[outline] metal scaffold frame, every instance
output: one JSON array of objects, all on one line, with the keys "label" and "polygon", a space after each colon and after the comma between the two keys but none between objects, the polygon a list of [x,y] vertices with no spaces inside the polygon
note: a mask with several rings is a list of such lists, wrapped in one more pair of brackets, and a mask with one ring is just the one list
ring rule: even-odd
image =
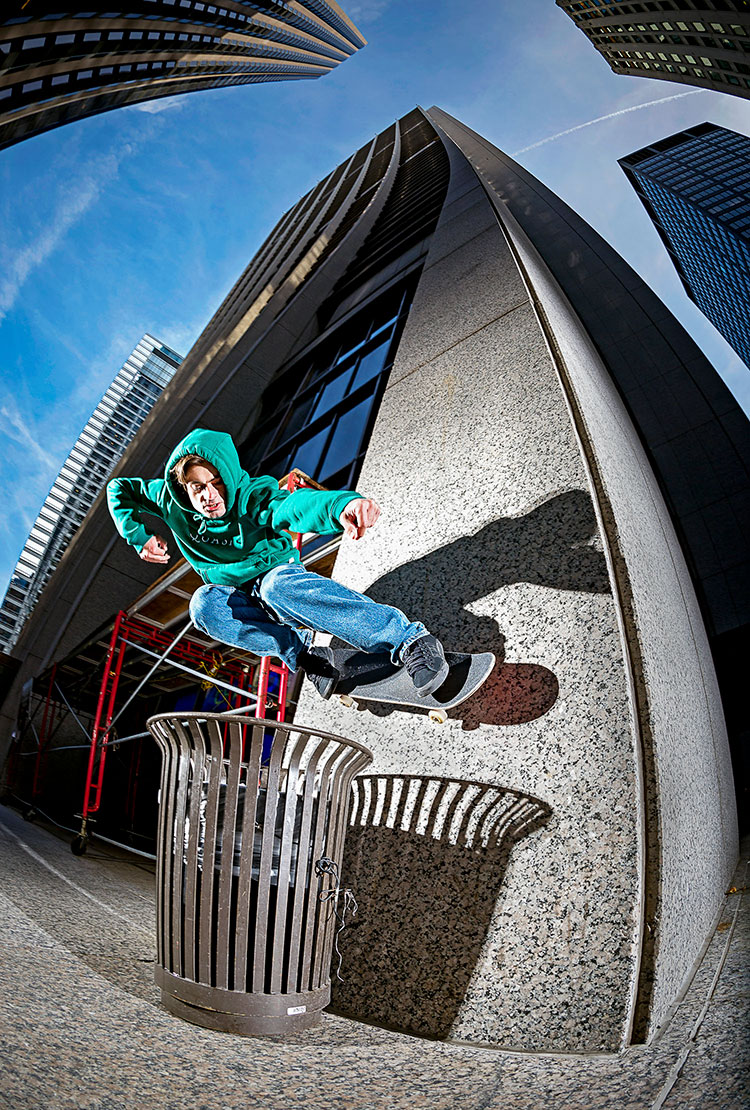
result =
[{"label": "metal scaffold frame", "polygon": [[[26,755],[35,758],[27,814],[31,818],[37,810],[49,756],[53,753],[78,750],[88,752],[79,829],[70,847],[75,855],[85,852],[101,804],[108,750],[133,741],[137,746],[129,768],[124,811],[133,820],[143,740],[151,737],[147,730],[120,737],[117,732],[118,721],[148,683],[158,681],[157,672],[166,668],[199,679],[203,688],[223,691],[229,712],[253,711],[253,715],[263,719],[271,709],[270,727],[286,719],[290,672],[286,667],[207,638],[193,626],[187,612],[190,596],[201,580],[182,559],[125,610],[118,611],[111,626],[73,657],[79,669],[76,676],[70,660],[53,664],[43,686],[45,692],[37,694],[30,685],[29,698],[38,702],[26,719],[35,741],[35,749],[22,753],[22,735],[15,740],[8,765],[8,782],[14,782],[19,759]],[[92,668],[102,666],[93,715],[75,711],[73,686],[90,681]],[[67,711],[85,738],[85,743],[55,746],[51,742]],[[303,486],[323,488],[296,469],[278,483],[291,492]],[[323,560],[330,567],[339,537],[303,558],[304,563]],[[132,662],[126,665],[126,651],[130,659],[154,660],[147,672],[135,679]],[[117,700],[125,676],[137,682],[118,707]],[[270,675],[278,676],[278,692],[269,696]],[[72,680],[67,696],[60,683],[63,674]],[[293,533],[296,548],[301,551],[305,537]],[[34,720],[41,707],[42,717],[38,733]],[[80,717],[91,717],[88,726]]]},{"label": "metal scaffold frame", "polygon": [[[105,664],[90,743],[79,835],[73,846],[75,852],[86,850],[89,823],[100,808],[104,773],[108,748],[113,745],[149,737],[148,731],[126,737],[110,739],[116,723],[159,667],[166,664],[234,696],[236,711],[255,708],[257,714],[261,713],[261,690],[254,696],[252,689],[255,672],[264,668],[218,659],[211,650],[184,638],[192,626],[190,620],[175,637],[121,611],[115,620]],[[115,707],[125,653],[130,646],[156,661],[115,715]],[[262,705],[262,715],[267,711],[267,686],[269,672],[280,674],[287,669],[269,664],[266,668]],[[283,704],[280,699],[278,720],[284,717]],[[225,678],[219,679],[216,674],[220,668]],[[155,649],[164,648],[160,654]],[[133,803],[128,795],[128,805]]]}]

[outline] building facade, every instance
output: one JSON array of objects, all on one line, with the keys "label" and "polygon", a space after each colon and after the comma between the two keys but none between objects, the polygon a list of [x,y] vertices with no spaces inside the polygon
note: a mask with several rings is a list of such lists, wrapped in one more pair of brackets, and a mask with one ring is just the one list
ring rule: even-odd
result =
[{"label": "building facade", "polygon": [[50,489],[17,563],[0,609],[0,651],[11,651],[25,622],[71,540],[110,474],[182,360],[181,356],[149,335],[144,335],[126,361],[92,414]]},{"label": "building facade", "polygon": [[612,3],[601,0],[555,0],[590,40],[615,73],[680,82],[744,97],[750,97],[750,9],[744,0],[708,5],[697,0],[672,0],[668,3]]},{"label": "building facade", "polygon": [[76,119],[147,100],[231,85],[322,77],[365,44],[365,39],[334,0],[305,0],[292,4],[273,1],[227,0],[221,6],[189,0],[137,0],[124,12],[109,11],[106,5],[80,12],[58,12],[58,6],[41,0],[13,1],[0,19],[0,148]]},{"label": "building facade", "polygon": [[[750,613],[744,521],[749,488],[750,426],[717,374],[664,305],[591,227],[521,166],[444,111],[415,109],[364,144],[284,214],[204,330],[114,473],[158,477],[173,444],[196,425],[231,432],[247,469],[281,475],[295,465],[326,486],[358,489],[383,505],[381,522],[357,545],[340,545],[334,576],[421,619],[454,651],[494,651],[499,664],[484,688],[435,731],[423,715],[377,707],[356,714],[302,686],[295,720],[363,741],[375,753],[350,828],[344,872],[360,903],[358,925],[340,938],[350,974],[333,1004],[345,1014],[419,1034],[536,1051],[606,1052],[652,1038],[684,987],[713,925],[737,856],[737,828],[729,749],[714,659],[720,643],[746,644]],[[17,646],[22,669],[1,711],[6,737],[15,727],[20,693],[75,669],[80,692],[96,639],[106,650],[107,622],[166,579],[120,540],[100,499],[75,538]],[[138,705],[141,720],[167,705],[147,693]],[[741,687],[722,663],[725,692]],[[706,546],[709,527],[723,542]]]},{"label": "building facade", "polygon": [[659,233],[688,294],[738,354],[750,367],[750,137],[706,122],[668,137],[618,160]]}]

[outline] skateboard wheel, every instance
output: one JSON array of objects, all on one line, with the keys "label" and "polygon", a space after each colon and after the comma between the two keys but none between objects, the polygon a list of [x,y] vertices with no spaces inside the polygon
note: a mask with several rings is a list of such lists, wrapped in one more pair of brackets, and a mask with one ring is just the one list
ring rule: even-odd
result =
[{"label": "skateboard wheel", "polygon": [[339,700],[343,706],[349,708],[355,705],[354,699],[348,695],[343,694],[339,696]]},{"label": "skateboard wheel", "polygon": [[446,722],[448,718],[447,711],[439,709],[441,710],[431,710],[429,713],[429,719],[436,724],[442,724]]}]

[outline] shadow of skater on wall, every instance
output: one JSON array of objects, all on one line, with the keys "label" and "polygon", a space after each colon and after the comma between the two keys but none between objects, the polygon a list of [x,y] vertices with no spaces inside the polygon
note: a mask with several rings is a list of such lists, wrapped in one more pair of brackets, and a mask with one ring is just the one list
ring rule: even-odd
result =
[{"label": "shadow of skater on wall", "polygon": [[448,1037],[475,969],[514,844],[545,824],[553,814],[549,806],[535,798],[503,787],[477,782],[421,776],[374,775],[355,778],[342,872],[344,884],[352,889],[359,905],[358,914],[339,935],[343,982],[333,979],[333,1010],[344,1015],[426,1037]]},{"label": "shadow of skater on wall", "polygon": [[[583,490],[570,490],[555,496],[521,517],[503,517],[426,555],[394,569],[375,581],[365,592],[376,601],[397,606],[421,621],[442,640],[447,650],[458,652],[493,652],[500,663],[478,694],[448,715],[462,721],[465,729],[477,728],[480,724],[511,725],[525,723],[546,714],[555,702],[560,688],[552,670],[532,662],[505,663],[505,638],[496,618],[471,612],[468,607],[511,583],[527,582],[561,590],[602,593],[611,591],[605,557],[591,543],[598,535],[598,526],[590,494]],[[370,704],[368,710],[382,716],[394,711],[390,706]]]}]

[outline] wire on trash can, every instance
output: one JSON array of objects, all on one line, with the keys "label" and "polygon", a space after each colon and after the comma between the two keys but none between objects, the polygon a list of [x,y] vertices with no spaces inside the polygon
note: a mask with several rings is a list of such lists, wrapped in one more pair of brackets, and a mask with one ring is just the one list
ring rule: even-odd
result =
[{"label": "wire on trash can", "polygon": [[[321,903],[332,902],[333,913],[339,924],[334,937],[334,950],[338,958],[338,965],[336,969],[336,976],[339,981],[345,982],[340,973],[343,960],[339,947],[339,935],[346,926],[348,913],[353,918],[358,912],[358,904],[351,889],[347,888],[341,891],[340,882],[337,864],[331,858],[323,856],[315,864],[315,876],[321,878],[326,874],[333,878],[334,886],[325,891],[320,891],[318,898]],[[338,906],[340,894],[342,898],[343,904],[340,913]]]}]

